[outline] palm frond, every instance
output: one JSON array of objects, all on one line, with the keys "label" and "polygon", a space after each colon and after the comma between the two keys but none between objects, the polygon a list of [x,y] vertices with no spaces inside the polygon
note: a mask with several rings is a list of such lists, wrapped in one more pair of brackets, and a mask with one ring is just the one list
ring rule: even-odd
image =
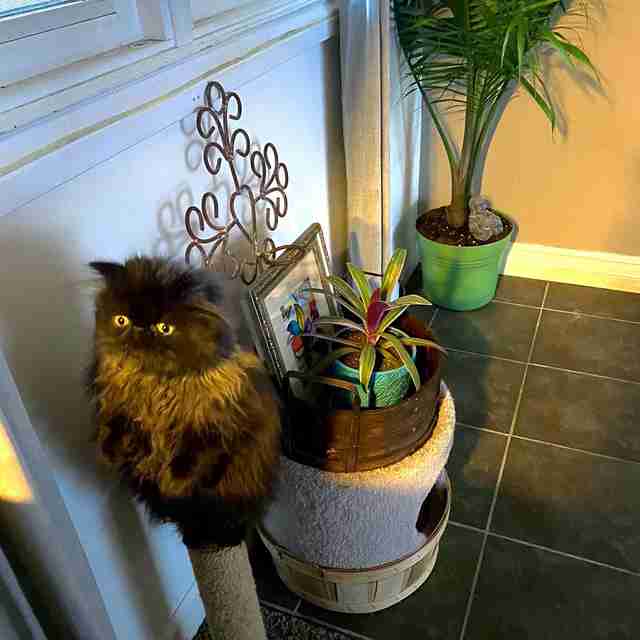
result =
[{"label": "palm frond", "polygon": [[[511,97],[513,86],[520,83],[555,128],[556,114],[546,82],[542,80],[540,52],[546,47],[570,65],[580,65],[597,79],[596,69],[579,42],[571,41],[567,35],[575,36],[573,25],[558,24],[558,18],[565,16],[578,16],[584,22],[588,0],[576,0],[572,9],[562,0],[391,0],[399,39],[411,76],[410,82],[421,93],[444,145],[453,176],[462,174],[465,188],[469,189],[479,163],[479,153],[491,132],[491,120],[496,116],[501,100]],[[465,135],[459,154],[440,116],[443,110],[465,108]]]}]

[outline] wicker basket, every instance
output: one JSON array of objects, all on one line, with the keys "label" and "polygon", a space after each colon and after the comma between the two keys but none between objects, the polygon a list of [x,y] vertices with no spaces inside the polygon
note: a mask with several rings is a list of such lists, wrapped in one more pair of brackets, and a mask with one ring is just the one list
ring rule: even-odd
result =
[{"label": "wicker basket", "polygon": [[384,609],[399,602],[413,593],[427,580],[435,565],[440,541],[448,521],[451,505],[451,484],[445,469],[426,500],[418,519],[418,526],[427,537],[426,542],[415,552],[398,560],[374,567],[362,569],[336,569],[314,565],[292,555],[275,541],[260,527],[259,534],[272,555],[278,574],[290,590],[309,602],[329,610],[351,613],[368,613]]}]

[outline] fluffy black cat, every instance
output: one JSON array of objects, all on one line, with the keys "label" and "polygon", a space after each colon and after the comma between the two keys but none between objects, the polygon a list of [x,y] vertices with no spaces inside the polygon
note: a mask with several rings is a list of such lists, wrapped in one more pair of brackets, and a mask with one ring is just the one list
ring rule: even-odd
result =
[{"label": "fluffy black cat", "polygon": [[256,356],[237,347],[229,326],[215,309],[220,297],[208,271],[194,269],[159,258],[134,257],[122,264],[94,261],[90,266],[104,278],[104,286],[96,297],[95,353],[88,386],[95,406],[98,446],[103,459],[119,470],[138,499],[144,502],[155,520],[176,523],[186,545],[195,548],[211,545],[228,546],[239,544],[259,516],[271,492],[279,457],[280,427],[279,407],[270,381]]}]

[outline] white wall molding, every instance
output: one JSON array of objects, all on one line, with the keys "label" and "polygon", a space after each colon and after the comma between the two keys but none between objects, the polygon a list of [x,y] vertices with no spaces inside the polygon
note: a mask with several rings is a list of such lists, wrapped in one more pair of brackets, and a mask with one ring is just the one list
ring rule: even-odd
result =
[{"label": "white wall molding", "polygon": [[515,242],[508,256],[503,272],[508,275],[547,280],[566,283],[640,293],[640,256],[634,256],[612,253],[583,251],[549,246]]},{"label": "white wall molding", "polygon": [[270,17],[262,13],[260,23],[242,33],[235,31],[234,36],[221,42],[215,38],[206,46],[202,41],[193,55],[136,80],[121,85],[118,89],[101,94],[98,98],[82,101],[0,138],[0,156],[5,166],[0,165],[0,188],[3,194],[0,216],[5,215],[160,131],[187,116],[202,102],[202,91],[207,81],[217,78],[230,88],[237,88],[335,35],[337,30],[337,13],[333,2],[326,0],[298,0],[298,10],[293,13],[282,12],[281,1]]}]

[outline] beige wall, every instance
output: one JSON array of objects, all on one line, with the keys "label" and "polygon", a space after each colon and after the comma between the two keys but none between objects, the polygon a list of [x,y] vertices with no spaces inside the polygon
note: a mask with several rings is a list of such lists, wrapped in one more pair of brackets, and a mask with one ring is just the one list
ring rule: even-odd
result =
[{"label": "beige wall", "polygon": [[[640,48],[640,3],[634,0],[604,0],[605,12],[592,12],[590,25],[582,35],[585,49],[601,73],[603,96],[583,82],[576,83],[569,72],[556,61],[551,70],[555,98],[565,119],[553,138],[546,118],[525,94],[509,103],[488,155],[483,189],[496,207],[516,217],[520,227],[519,241],[589,251],[598,251],[636,255],[640,255],[640,225],[636,222],[640,213]],[[438,140],[434,136],[430,144],[432,154],[423,183],[428,190],[427,205],[434,206],[447,202],[449,190],[448,168]]]}]

